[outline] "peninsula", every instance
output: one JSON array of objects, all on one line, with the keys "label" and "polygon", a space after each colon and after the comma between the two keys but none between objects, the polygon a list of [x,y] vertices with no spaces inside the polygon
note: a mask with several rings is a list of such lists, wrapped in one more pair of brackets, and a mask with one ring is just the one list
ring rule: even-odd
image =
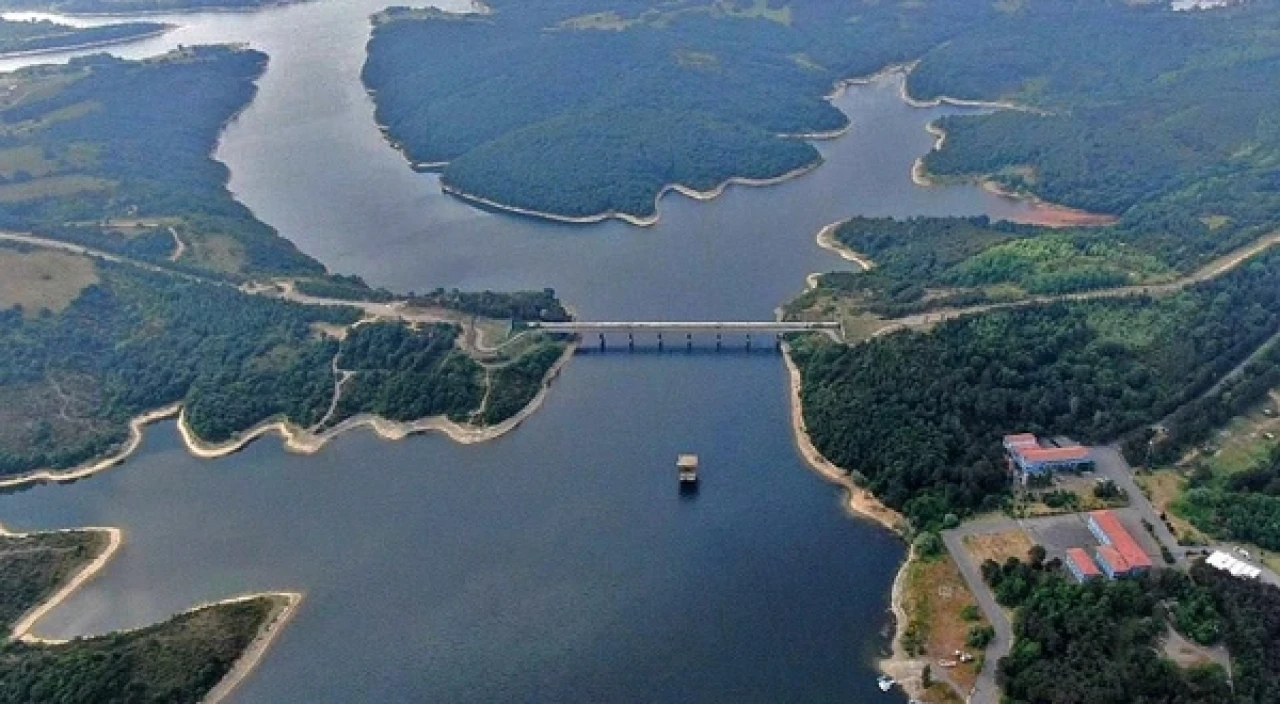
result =
[{"label": "peninsula", "polygon": [[151,22],[131,22],[88,27],[74,27],[45,20],[15,21],[0,19],[0,57],[7,57],[103,46],[130,41],[160,34],[172,28],[168,25]]},{"label": "peninsula", "polygon": [[198,607],[153,626],[62,642],[39,638],[30,633],[40,617],[94,574],[111,558],[121,541],[120,531],[108,528],[88,528],[75,530],[21,534],[0,531],[0,572],[3,576],[2,624],[7,632],[0,648],[0,703],[118,701],[219,702],[254,664],[298,604],[301,594],[273,593],[246,596]]}]

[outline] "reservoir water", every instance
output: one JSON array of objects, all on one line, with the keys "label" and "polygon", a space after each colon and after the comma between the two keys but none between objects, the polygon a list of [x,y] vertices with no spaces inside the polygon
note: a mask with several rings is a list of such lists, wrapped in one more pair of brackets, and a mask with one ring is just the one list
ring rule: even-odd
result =
[{"label": "reservoir water", "polygon": [[[221,461],[200,461],[185,454],[171,424],[152,427],[141,450],[123,466],[72,485],[39,487],[0,497],[0,522],[16,530],[109,524],[124,529],[127,544],[105,570],[37,626],[42,635],[67,637],[150,623],[200,602],[251,591],[294,588],[308,594],[299,613],[234,699],[241,702],[748,701],[896,701],[875,689],[873,661],[882,646],[890,583],[905,549],[888,532],[844,514],[837,491],[807,470],[789,430],[785,369],[775,354],[690,354],[582,355],[564,370],[545,406],[517,431],[492,443],[462,447],[435,435],[388,443],[364,432],[345,435],[314,456],[290,455],[271,438]],[[768,189],[735,188],[710,203],[667,197],[657,227],[554,225],[482,212],[442,195],[434,176],[414,173],[381,137],[358,77],[370,15],[386,0],[321,1],[245,14],[189,14],[160,17],[180,30],[111,50],[127,58],[153,55],[182,43],[245,42],[272,56],[257,98],[226,132],[216,155],[231,168],[231,188],[257,215],[332,269],[397,289],[553,287],[586,318],[767,318],[811,273],[845,266],[813,243],[817,228],[849,215],[1014,214],[1026,207],[970,187],[920,189],[910,183],[909,166],[932,145],[923,125],[947,110],[916,110],[901,103],[894,78],[852,88],[836,101],[854,120],[846,137],[820,144],[827,164],[802,178]],[[705,480],[698,496],[679,495],[672,465],[678,451],[701,454]],[[52,55],[0,63],[0,70],[67,57]]]}]

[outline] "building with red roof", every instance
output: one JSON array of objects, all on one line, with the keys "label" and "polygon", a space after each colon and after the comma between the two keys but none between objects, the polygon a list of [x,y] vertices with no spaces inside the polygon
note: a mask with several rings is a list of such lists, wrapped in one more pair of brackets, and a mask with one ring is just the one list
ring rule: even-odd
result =
[{"label": "building with red roof", "polygon": [[[1099,562],[1110,577],[1126,574],[1145,572],[1150,569],[1153,563],[1145,551],[1112,511],[1102,510],[1091,512],[1086,522],[1090,530],[1101,544],[1098,550]],[[1108,550],[1104,557],[1103,549]],[[1108,570],[1108,561],[1112,569]]]},{"label": "building with red roof", "polygon": [[1041,445],[1035,435],[1025,433],[1004,436],[1003,442],[1011,467],[1016,470],[1024,483],[1031,477],[1050,475],[1053,471],[1081,471],[1092,467],[1093,462],[1088,448],[1077,445],[1046,447]]},{"label": "building with red roof", "polygon": [[1084,549],[1074,546],[1066,551],[1068,568],[1078,581],[1082,583],[1089,580],[1101,577],[1102,573]]}]

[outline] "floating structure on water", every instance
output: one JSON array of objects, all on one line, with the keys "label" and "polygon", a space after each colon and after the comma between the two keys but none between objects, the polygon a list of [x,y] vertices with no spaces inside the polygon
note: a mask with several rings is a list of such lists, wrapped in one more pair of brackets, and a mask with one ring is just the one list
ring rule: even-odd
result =
[{"label": "floating structure on water", "polygon": [[680,454],[677,458],[676,466],[677,466],[679,482],[683,485],[697,483],[699,479],[698,475],[699,461],[697,454]]}]

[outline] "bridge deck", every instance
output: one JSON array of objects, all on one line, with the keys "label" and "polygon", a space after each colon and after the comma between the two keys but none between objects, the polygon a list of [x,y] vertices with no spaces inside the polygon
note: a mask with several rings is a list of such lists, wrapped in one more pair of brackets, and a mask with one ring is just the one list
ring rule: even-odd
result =
[{"label": "bridge deck", "polygon": [[719,333],[779,333],[841,331],[840,322],[715,321],[574,321],[570,322],[530,322],[530,327],[553,332],[576,333],[608,333],[612,332],[629,333],[661,333],[665,332],[678,333],[710,332]]}]

